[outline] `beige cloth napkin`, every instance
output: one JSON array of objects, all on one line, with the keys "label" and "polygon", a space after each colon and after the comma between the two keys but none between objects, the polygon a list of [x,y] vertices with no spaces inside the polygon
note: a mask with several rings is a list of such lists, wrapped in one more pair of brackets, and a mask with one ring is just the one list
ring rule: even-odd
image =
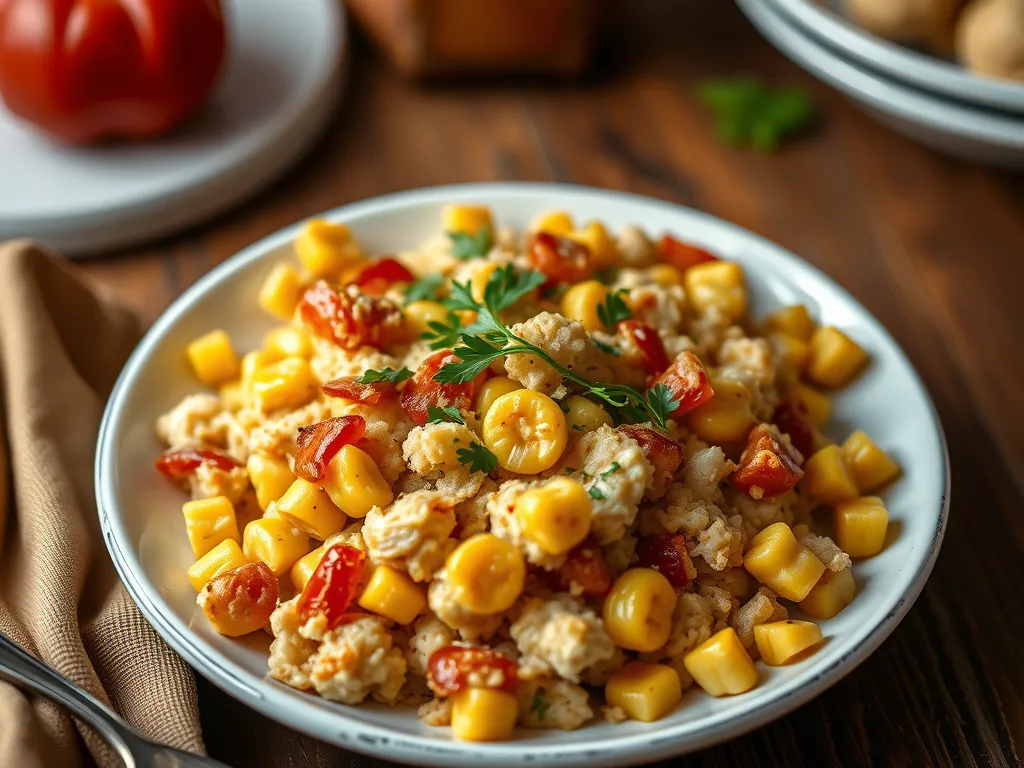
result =
[{"label": "beige cloth napkin", "polygon": [[[29,242],[0,244],[0,630],[106,703],[147,736],[176,747],[198,752],[203,751],[194,678],[189,668],[157,636],[119,582],[101,538],[94,498],[93,463],[99,422],[108,393],[139,335],[135,318],[121,306],[93,294],[71,268]],[[76,725],[61,709],[0,682],[0,766],[73,768],[83,763],[82,740],[100,766],[120,764],[88,728]]]}]

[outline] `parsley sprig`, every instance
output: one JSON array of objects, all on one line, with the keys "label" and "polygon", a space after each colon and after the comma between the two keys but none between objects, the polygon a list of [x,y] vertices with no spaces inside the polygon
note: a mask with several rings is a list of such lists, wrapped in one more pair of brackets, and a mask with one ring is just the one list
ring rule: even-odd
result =
[{"label": "parsley sprig", "polygon": [[456,454],[458,459],[463,465],[467,465],[472,472],[482,472],[488,474],[494,472],[497,467],[497,457],[485,446],[475,441],[470,444],[468,448],[459,448]]},{"label": "parsley sprig", "polygon": [[465,425],[465,421],[461,413],[457,407],[453,406],[437,407],[439,406],[428,406],[427,411],[427,423],[451,423]]},{"label": "parsley sprig", "polygon": [[547,712],[551,705],[541,694],[540,691],[537,691],[531,704],[530,711],[536,714],[539,721],[543,721],[545,719]]},{"label": "parsley sprig", "polygon": [[614,331],[618,323],[631,317],[632,312],[623,297],[628,292],[624,289],[607,293],[605,301],[597,309],[597,315],[602,324],[610,331]]},{"label": "parsley sprig", "polygon": [[409,285],[406,291],[405,300],[406,305],[419,300],[437,300],[445,282],[445,277],[438,273],[432,273],[418,279]]},{"label": "parsley sprig", "polygon": [[369,384],[380,381],[385,381],[390,383],[396,385],[412,377],[414,373],[405,366],[397,370],[386,368],[379,370],[368,370],[355,382],[361,384]]},{"label": "parsley sprig", "polygon": [[797,88],[768,88],[753,77],[704,81],[698,88],[698,97],[716,114],[719,135],[726,142],[733,145],[748,144],[765,151],[773,150],[786,138],[809,127],[815,121],[815,109],[807,93]]},{"label": "parsley sprig", "polygon": [[447,233],[452,243],[451,254],[456,258],[463,260],[486,256],[492,246],[492,239],[490,229],[483,225],[475,235],[463,232],[451,231]]}]

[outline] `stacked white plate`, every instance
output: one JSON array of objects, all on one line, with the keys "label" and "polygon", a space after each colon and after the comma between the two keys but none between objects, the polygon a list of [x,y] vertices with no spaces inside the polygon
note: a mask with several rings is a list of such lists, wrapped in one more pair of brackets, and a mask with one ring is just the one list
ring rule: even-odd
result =
[{"label": "stacked white plate", "polygon": [[1024,169],[1024,85],[977,76],[956,64],[873,36],[842,17],[839,12],[806,0],[736,0],[740,8],[768,40],[799,65],[856,101],[876,118],[904,134],[950,154],[1003,167]]}]

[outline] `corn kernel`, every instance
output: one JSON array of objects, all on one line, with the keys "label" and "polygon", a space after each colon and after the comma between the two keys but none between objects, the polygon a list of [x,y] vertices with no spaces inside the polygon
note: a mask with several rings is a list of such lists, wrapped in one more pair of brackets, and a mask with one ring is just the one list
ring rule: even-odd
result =
[{"label": "corn kernel", "polygon": [[493,232],[493,223],[490,209],[484,206],[448,205],[442,209],[442,218],[444,231],[450,233],[460,233],[475,236],[479,234],[481,230],[485,230],[489,233]]},{"label": "corn kernel", "polygon": [[318,394],[319,384],[307,360],[300,358],[289,358],[260,369],[250,378],[250,386],[258,408],[265,414],[282,409],[295,409],[307,404]]},{"label": "corn kernel", "polygon": [[605,697],[609,705],[621,708],[631,719],[647,722],[656,721],[673,709],[682,699],[681,681],[676,670],[666,665],[631,661],[611,676],[605,686]]},{"label": "corn kernel", "polygon": [[490,533],[481,533],[464,540],[449,556],[446,562],[447,575],[456,602],[471,612],[481,614],[492,614],[499,613],[511,607],[522,592],[526,571],[523,555],[515,545]]},{"label": "corn kernel", "polygon": [[590,530],[592,506],[589,494],[577,481],[564,477],[556,477],[543,486],[531,489],[521,494],[514,503],[514,513],[525,536],[535,542],[545,552],[552,555],[559,555],[567,552],[585,539]]},{"label": "corn kernel", "polygon": [[222,330],[214,330],[200,337],[189,344],[186,351],[195,375],[206,386],[215,387],[238,378],[240,370],[239,359],[226,332]]},{"label": "corn kernel", "polygon": [[374,507],[386,508],[393,499],[393,492],[372,458],[362,450],[352,445],[346,445],[330,460],[323,482],[323,489],[338,508],[351,517],[362,518]]},{"label": "corn kernel", "polygon": [[832,618],[853,601],[856,591],[855,583],[851,568],[845,568],[837,572],[826,570],[822,577],[811,591],[799,604],[802,611],[813,618],[823,620]]},{"label": "corn kernel", "polygon": [[769,334],[769,340],[778,359],[797,371],[803,371],[807,366],[810,355],[810,348],[807,343],[789,334],[777,332]]},{"label": "corn kernel", "polygon": [[346,515],[334,504],[328,494],[321,488],[301,478],[295,478],[293,482],[277,502],[276,509],[280,517],[320,541],[326,540],[328,536],[341,530],[347,521]]},{"label": "corn kernel", "polygon": [[718,632],[684,656],[683,665],[699,686],[712,696],[735,695],[752,689],[757,683],[757,671],[754,664],[735,631],[731,626]]},{"label": "corn kernel", "polygon": [[573,395],[566,398],[565,403],[567,408],[566,419],[571,435],[578,435],[598,429],[602,425],[612,426],[612,420],[609,414],[602,407],[582,395]]},{"label": "corn kernel", "polygon": [[583,229],[571,232],[568,236],[573,240],[587,247],[591,254],[593,266],[599,270],[610,266],[616,261],[616,248],[605,227],[600,222],[590,221]]},{"label": "corn kernel", "polygon": [[856,431],[850,435],[841,447],[843,458],[860,492],[868,492],[876,490],[897,477],[901,470],[892,458],[875,444],[867,434],[862,431]]},{"label": "corn kernel", "polygon": [[783,333],[794,337],[804,342],[809,342],[815,329],[815,323],[804,305],[793,305],[776,311],[768,316],[765,320],[764,326],[766,331]]},{"label": "corn kernel", "polygon": [[628,569],[615,581],[605,599],[602,614],[606,629],[615,643],[623,648],[644,652],[656,651],[667,642],[672,626],[672,615],[677,599],[676,593],[667,578],[659,572],[649,568],[637,568]]},{"label": "corn kernel", "polygon": [[826,425],[830,417],[831,409],[831,401],[829,396],[803,384],[793,384],[788,391],[788,395],[803,405],[806,409],[807,415],[814,427],[821,429]]},{"label": "corn kernel", "polygon": [[248,391],[241,381],[232,381],[219,387],[218,393],[224,406],[229,410],[234,411],[240,410],[248,404],[249,395]]},{"label": "corn kernel", "polygon": [[770,666],[780,666],[804,651],[821,643],[823,638],[820,627],[812,622],[791,620],[755,625],[753,629],[755,642],[762,660]]},{"label": "corn kernel", "polygon": [[518,716],[518,703],[515,695],[498,689],[476,688],[465,688],[454,695],[452,700],[451,727],[452,736],[457,739],[467,741],[503,741],[511,738]]},{"label": "corn kernel", "polygon": [[819,450],[806,460],[804,466],[803,488],[815,498],[826,504],[834,505],[844,501],[855,499],[858,495],[857,487],[844,461],[840,448],[835,445],[829,445]]},{"label": "corn kernel", "polygon": [[680,286],[684,285],[683,271],[673,265],[665,264],[658,264],[648,268],[648,274],[655,283],[663,287]]},{"label": "corn kernel", "polygon": [[412,338],[419,338],[422,334],[430,332],[430,322],[446,323],[448,311],[440,302],[426,300],[418,300],[410,303],[403,308],[405,324]]},{"label": "corn kernel", "polygon": [[212,579],[220,574],[245,564],[247,561],[237,541],[233,539],[225,539],[197,560],[188,570],[188,578],[195,591],[199,592]]},{"label": "corn kernel", "polygon": [[482,419],[497,399],[505,395],[523,388],[521,384],[505,376],[497,376],[484,382],[476,396],[474,404],[474,412]]},{"label": "corn kernel", "polygon": [[713,309],[718,311],[730,322],[738,320],[745,314],[747,305],[747,294],[742,267],[735,262],[723,261],[713,261],[698,264],[686,270],[684,277],[686,290],[691,306],[702,315],[707,313]]},{"label": "corn kernel", "polygon": [[493,261],[482,265],[474,271],[470,279],[470,285],[471,293],[474,299],[479,302],[483,302],[485,290],[488,282],[491,276],[497,269],[499,265]]},{"label": "corn kernel", "polygon": [[715,396],[688,413],[687,418],[690,429],[703,440],[716,444],[736,442],[744,440],[756,421],[752,412],[750,391],[742,384],[731,380],[722,379],[711,382]]},{"label": "corn kernel", "polygon": [[568,212],[555,210],[545,213],[535,219],[531,227],[532,231],[545,232],[561,236],[568,236],[574,229],[574,224],[572,216]]},{"label": "corn kernel", "polygon": [[333,223],[320,219],[314,219],[305,223],[294,243],[295,251],[305,268],[314,278],[337,279],[343,270],[353,262],[361,259],[361,255],[352,240],[352,233],[346,225]]},{"label": "corn kernel", "polygon": [[823,574],[825,567],[811,551],[799,543],[787,524],[780,522],[766,527],[752,540],[743,560],[744,567],[760,582],[776,592],[781,597],[796,601],[802,600],[811,590]]},{"label": "corn kernel", "polygon": [[279,359],[291,357],[311,357],[313,353],[312,343],[309,335],[304,329],[294,326],[281,326],[271,331],[267,336],[264,342],[265,349]]},{"label": "corn kernel", "polygon": [[310,551],[310,544],[308,535],[294,526],[289,522],[279,518],[269,518],[265,516],[248,524],[243,535],[243,552],[250,562],[262,561],[273,571],[276,576],[280,576],[289,570],[295,562]]},{"label": "corn kernel", "polygon": [[857,558],[869,557],[878,554],[884,546],[888,523],[888,512],[881,498],[873,495],[837,504],[834,511],[834,521],[836,541],[839,547],[852,557]]},{"label": "corn kernel", "polygon": [[286,264],[277,264],[265,279],[258,296],[258,305],[267,312],[283,320],[290,320],[301,298],[303,287],[302,279],[296,269]]},{"label": "corn kernel", "polygon": [[255,350],[244,355],[241,362],[241,380],[244,386],[250,386],[253,379],[258,372],[281,360],[279,356],[267,350]]},{"label": "corn kernel", "polygon": [[848,383],[867,362],[868,356],[865,351],[841,331],[833,327],[821,327],[816,330],[810,340],[810,358],[807,371],[808,376],[814,383],[833,388],[840,387]]},{"label": "corn kernel", "polygon": [[239,542],[240,538],[234,508],[228,497],[219,496],[210,498],[186,502],[182,507],[188,538],[196,558],[201,557],[223,541],[229,539]]},{"label": "corn kernel", "polygon": [[565,418],[559,406],[548,396],[532,390],[521,389],[498,398],[487,411],[483,421],[482,433],[486,447],[494,453],[501,467],[510,471],[523,474],[538,474],[554,465],[563,453],[568,441],[567,428]]},{"label": "corn kernel", "polygon": [[427,601],[423,588],[411,580],[406,574],[386,566],[378,566],[373,572],[358,601],[359,606],[366,610],[394,621],[401,625],[411,624],[416,617],[426,608]]},{"label": "corn kernel", "polygon": [[566,291],[561,300],[561,314],[567,318],[579,321],[587,331],[601,330],[605,327],[598,315],[598,309],[604,304],[609,292],[608,287],[595,280],[589,280],[574,285]]},{"label": "corn kernel", "polygon": [[248,475],[256,493],[257,501],[261,509],[266,510],[271,503],[281,498],[291,485],[295,478],[286,460],[280,459],[263,454],[253,453],[248,457],[246,466]]},{"label": "corn kernel", "polygon": [[321,545],[296,561],[292,566],[290,570],[290,577],[294,586],[297,591],[301,592],[305,587],[314,572],[319,565],[328,547],[325,543]]}]

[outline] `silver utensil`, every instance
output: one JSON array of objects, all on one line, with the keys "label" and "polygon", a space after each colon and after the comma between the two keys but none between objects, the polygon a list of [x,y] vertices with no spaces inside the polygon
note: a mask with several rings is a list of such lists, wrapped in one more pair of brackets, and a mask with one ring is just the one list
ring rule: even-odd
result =
[{"label": "silver utensil", "polygon": [[223,763],[155,743],[144,738],[120,717],[89,694],[34,657],[4,634],[0,632],[0,678],[24,689],[45,697],[62,706],[96,730],[117,752],[128,768],[228,768]]}]

